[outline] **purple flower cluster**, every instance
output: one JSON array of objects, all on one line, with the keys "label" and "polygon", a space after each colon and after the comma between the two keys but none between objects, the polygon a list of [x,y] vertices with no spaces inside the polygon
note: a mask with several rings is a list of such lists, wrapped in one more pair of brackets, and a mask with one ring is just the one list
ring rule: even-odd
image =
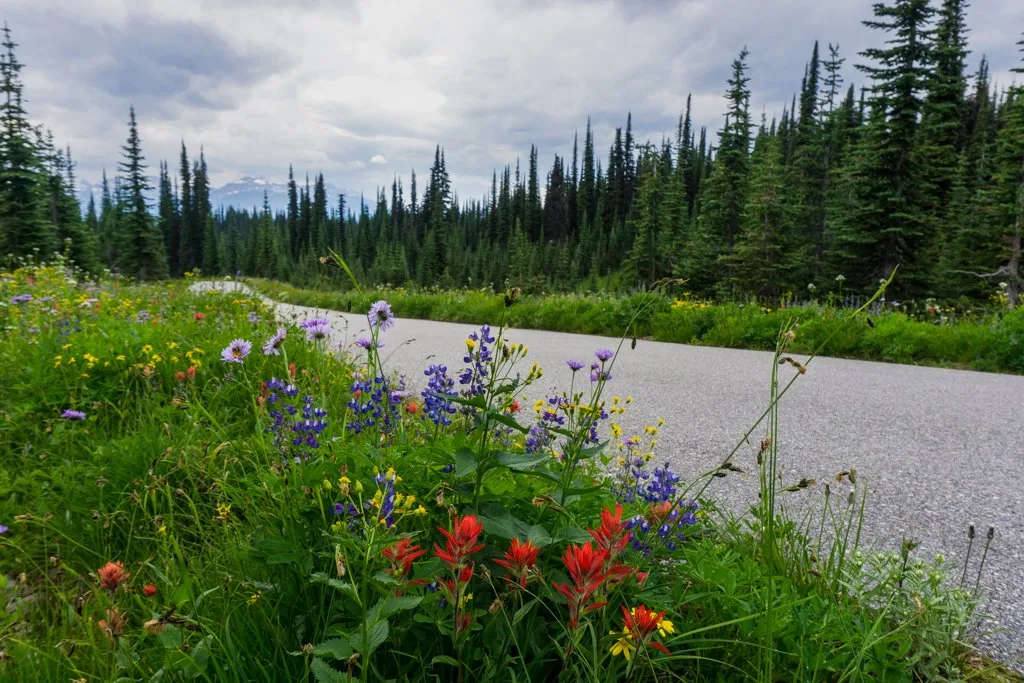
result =
[{"label": "purple flower cluster", "polygon": [[649,503],[660,503],[675,499],[680,478],[671,469],[670,465],[667,461],[663,467],[655,467],[653,473],[647,470],[647,459],[636,454],[625,457],[616,484],[612,486],[614,494],[624,503],[630,503],[639,500]]},{"label": "purple flower cluster", "polygon": [[447,426],[451,424],[451,416],[458,411],[450,399],[458,395],[454,388],[454,380],[447,376],[447,367],[443,365],[431,365],[423,372],[429,378],[427,386],[421,393],[424,400],[424,412],[437,426]]},{"label": "purple flower cluster", "polygon": [[22,304],[27,303],[33,300],[33,295],[28,293],[13,296],[10,301],[15,304]]},{"label": "purple flower cluster", "polygon": [[647,516],[636,515],[625,522],[624,526],[632,532],[631,542],[633,549],[646,555],[652,553],[651,542],[654,534],[665,543],[666,549],[671,552],[675,550],[679,541],[686,541],[686,528],[697,524],[695,515],[700,506],[694,501],[682,501],[677,504],[667,501],[657,505],[651,505],[650,512]]},{"label": "purple flower cluster", "polygon": [[274,434],[274,445],[278,448],[286,462],[290,459],[298,464],[311,457],[314,451],[320,448],[319,437],[327,426],[325,409],[313,406],[313,396],[305,395],[299,403],[292,400],[299,395],[298,387],[273,377],[266,383],[268,411],[273,421],[268,430]]},{"label": "purple flower cluster", "polygon": [[537,453],[548,447],[554,440],[553,434],[545,428],[543,424],[539,422],[530,427],[525,443],[525,453],[530,454]]},{"label": "purple flower cluster", "polygon": [[150,320],[152,316],[147,310],[143,309],[136,314],[135,322],[140,323],[144,323]]},{"label": "purple flower cluster", "polygon": [[81,421],[86,419],[86,415],[84,412],[70,409],[66,409],[68,410],[64,410],[61,417],[66,420],[77,421]]},{"label": "purple flower cluster", "polygon": [[249,322],[252,324],[258,324],[261,320],[261,316],[254,312],[249,312],[247,317]]},{"label": "purple flower cluster", "polygon": [[347,427],[357,434],[368,428],[376,427],[383,433],[389,433],[400,420],[400,408],[408,393],[403,379],[399,379],[397,388],[392,388],[390,380],[378,375],[372,380],[356,380],[350,389],[354,397],[347,404],[353,413]]},{"label": "purple flower cluster", "polygon": [[481,327],[479,335],[475,331],[469,335],[468,339],[472,344],[467,343],[467,352],[462,361],[468,366],[459,374],[459,384],[466,388],[461,391],[466,396],[476,396],[484,392],[489,370],[487,366],[493,359],[491,349],[487,344],[493,344],[497,339],[492,336],[490,326],[485,324]]}]

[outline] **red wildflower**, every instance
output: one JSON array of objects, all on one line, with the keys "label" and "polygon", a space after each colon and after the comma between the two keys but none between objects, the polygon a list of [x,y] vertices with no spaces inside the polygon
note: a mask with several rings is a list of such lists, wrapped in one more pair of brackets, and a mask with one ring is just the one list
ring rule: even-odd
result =
[{"label": "red wildflower", "polygon": [[205,320],[205,316],[204,314],[200,312],[196,312],[193,317],[195,321],[200,322],[204,321]]},{"label": "red wildflower", "polygon": [[107,609],[106,614],[107,620],[97,620],[97,626],[106,632],[108,636],[115,639],[122,636],[127,619],[127,615],[115,606],[113,609]]},{"label": "red wildflower", "polygon": [[99,579],[101,587],[114,592],[127,577],[128,575],[121,562],[108,562],[106,565],[97,570],[97,575]]},{"label": "red wildflower", "polygon": [[604,566],[610,556],[606,549],[595,548],[588,542],[582,546],[570,545],[563,555],[563,562],[574,585],[553,583],[553,587],[565,596],[569,604],[569,626],[574,629],[578,626],[580,614],[601,608],[605,603],[587,604],[595,592],[600,588],[606,577]]},{"label": "red wildflower", "polygon": [[521,410],[521,406],[519,400],[514,400],[508,407],[507,409],[509,413],[517,413]]},{"label": "red wildflower", "polygon": [[182,382],[186,381],[187,377],[186,373],[183,371],[178,371],[175,373],[175,377],[178,382]]},{"label": "red wildflower", "polygon": [[294,379],[296,375],[296,367],[295,363],[289,363],[288,368],[290,378]]},{"label": "red wildflower", "polygon": [[150,583],[145,586],[142,590],[143,594],[148,597],[152,597],[157,593],[157,589],[154,584]]},{"label": "red wildflower", "polygon": [[193,381],[196,375],[196,367],[191,365],[187,371],[188,379]]},{"label": "red wildflower", "polygon": [[517,578],[520,586],[525,588],[530,571],[534,568],[540,549],[530,541],[523,543],[517,538],[513,538],[509,548],[502,559],[494,560],[495,564],[502,566],[510,572],[511,577],[505,577],[512,583],[512,577]]},{"label": "red wildflower", "polygon": [[472,515],[467,515],[461,518],[455,517],[452,533],[441,527],[437,528],[447,538],[444,550],[435,542],[434,554],[440,559],[454,572],[471,555],[482,549],[485,545],[477,543],[479,535],[482,530],[482,524]]},{"label": "red wildflower", "polygon": [[419,413],[419,405],[415,401],[411,401],[405,405],[405,409],[408,414],[415,415]]},{"label": "red wildflower", "polygon": [[412,543],[410,539],[406,538],[400,540],[393,545],[380,551],[392,564],[392,571],[395,578],[400,580],[405,578],[411,569],[413,562],[426,552],[417,545]]},{"label": "red wildflower", "polygon": [[656,612],[641,604],[631,610],[622,605],[623,621],[622,636],[612,648],[612,654],[623,654],[628,661],[632,650],[645,646],[650,646],[666,654],[670,654],[669,650],[661,643],[654,640],[655,631],[663,638],[675,632],[673,623],[665,618],[665,611]]},{"label": "red wildflower", "polygon": [[625,528],[621,521],[622,513],[622,504],[616,504],[615,515],[606,507],[601,513],[601,525],[597,530],[591,529],[587,532],[594,538],[598,548],[604,549],[613,557],[622,551],[628,544],[631,534]]},{"label": "red wildflower", "polygon": [[462,632],[466,630],[470,627],[472,619],[472,615],[466,614],[462,614],[456,618],[456,632]]}]

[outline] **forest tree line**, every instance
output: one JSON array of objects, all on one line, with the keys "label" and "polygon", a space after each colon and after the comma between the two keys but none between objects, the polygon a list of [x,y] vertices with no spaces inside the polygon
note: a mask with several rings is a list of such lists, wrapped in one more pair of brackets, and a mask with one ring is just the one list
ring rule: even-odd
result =
[{"label": "forest tree line", "polygon": [[719,298],[776,297],[844,283],[847,291],[869,292],[898,266],[895,296],[985,299],[1002,283],[1013,303],[1024,288],[1021,233],[1024,220],[1024,84],[998,89],[985,57],[969,75],[965,0],[898,0],[875,6],[871,21],[880,45],[855,56],[863,87],[843,82],[844,58],[837,45],[813,46],[797,93],[778,119],[753,121],[746,48],[734,59],[725,93],[727,112],[717,136],[694,126],[689,97],[673,136],[656,142],[637,142],[629,115],[603,158],[596,149],[590,124],[574,141],[571,159],[556,155],[548,172],[540,171],[539,151],[533,146],[525,163],[496,170],[488,196],[461,201],[452,185],[443,150],[437,147],[427,178],[399,179],[356,205],[326,194],[323,174],[297,181],[290,168],[288,208],[276,213],[268,207],[213,209],[205,157],[191,158],[184,143],[176,163],[160,162],[158,187],[150,188],[133,109],[129,114],[129,134],[113,182],[104,173],[100,206],[91,198],[83,214],[77,202],[71,150],[55,147],[52,135],[30,124],[22,102],[22,86],[10,31],[5,26],[0,85],[0,253],[19,255],[61,249],[68,239],[73,259],[88,271],[106,268],[141,278],[163,278],[199,268],[205,274],[242,274],[274,278],[301,285],[346,282],[319,263],[329,248],[339,252],[362,282],[393,285],[503,287],[513,283],[528,290],[629,290],[672,276],[698,295]]}]

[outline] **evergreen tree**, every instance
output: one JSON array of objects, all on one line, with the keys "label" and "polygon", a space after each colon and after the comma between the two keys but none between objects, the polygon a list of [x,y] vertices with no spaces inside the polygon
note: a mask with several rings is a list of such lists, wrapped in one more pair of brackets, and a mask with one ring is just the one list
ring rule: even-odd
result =
[{"label": "evergreen tree", "polygon": [[145,194],[151,187],[145,173],[145,167],[134,109],[133,105],[130,110],[128,139],[122,149],[122,161],[119,166],[124,192],[123,230],[126,240],[123,246],[123,265],[127,273],[141,280],[164,278],[168,276],[167,261],[162,236],[153,223],[146,203]]}]

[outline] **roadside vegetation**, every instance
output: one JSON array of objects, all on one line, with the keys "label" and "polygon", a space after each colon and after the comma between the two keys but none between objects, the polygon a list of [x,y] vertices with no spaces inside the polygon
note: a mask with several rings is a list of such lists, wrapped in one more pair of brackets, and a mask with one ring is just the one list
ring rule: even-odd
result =
[{"label": "roadside vegetation", "polygon": [[[15,681],[637,680],[1009,680],[1010,673],[985,665],[971,646],[978,620],[972,582],[954,562],[916,557],[912,541],[885,555],[859,547],[860,531],[872,521],[867,490],[855,471],[839,469],[828,484],[779,478],[777,410],[814,358],[792,356],[808,324],[777,327],[771,403],[720,466],[693,481],[682,480],[658,450],[659,420],[635,434],[622,433],[621,415],[635,407],[628,398],[630,379],[615,372],[615,347],[542,370],[506,325],[539,305],[511,293],[467,332],[460,367],[429,366],[419,378],[394,375],[377,354],[395,316],[412,316],[411,296],[359,303],[372,331],[350,349],[335,349],[325,321],[281,326],[262,302],[219,292],[193,293],[185,282],[136,286],[117,280],[81,282],[65,264],[22,267],[0,275],[0,584],[6,608],[0,615],[0,679]],[[747,469],[761,502],[739,518],[715,506],[715,481]],[[635,298],[623,328],[674,313],[660,299]],[[783,498],[810,487],[818,502],[806,517],[791,519],[781,511]],[[561,378],[564,391],[527,405],[521,393],[541,376]],[[845,325],[859,326],[863,314],[850,312]]]}]

